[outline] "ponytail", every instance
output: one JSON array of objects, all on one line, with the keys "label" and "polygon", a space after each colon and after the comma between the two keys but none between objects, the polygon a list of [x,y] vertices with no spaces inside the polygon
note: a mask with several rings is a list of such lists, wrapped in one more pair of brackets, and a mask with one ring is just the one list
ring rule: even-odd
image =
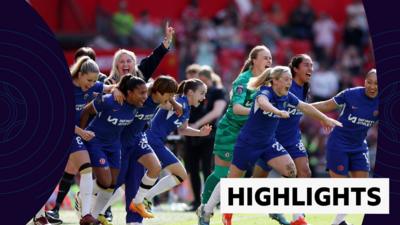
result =
[{"label": "ponytail", "polygon": [[199,79],[195,78],[193,78],[191,79],[185,80],[180,83],[178,89],[177,94],[180,95],[186,95],[190,89],[191,90],[194,92],[201,86],[201,85],[206,86],[204,82]]},{"label": "ponytail", "polygon": [[100,72],[99,68],[95,61],[89,58],[91,57],[88,56],[82,56],[71,66],[70,71],[72,78],[72,79],[76,79],[78,76],[79,72],[84,73],[82,74],[90,73],[94,73],[99,74]]},{"label": "ponytail", "polygon": [[274,78],[276,80],[280,78],[283,75],[281,74],[288,73],[291,77],[291,73],[289,68],[285,66],[276,66],[271,68],[267,68],[262,74],[256,77],[252,77],[248,83],[247,88],[250,90],[255,90],[259,89],[262,85],[271,86],[273,82]]}]

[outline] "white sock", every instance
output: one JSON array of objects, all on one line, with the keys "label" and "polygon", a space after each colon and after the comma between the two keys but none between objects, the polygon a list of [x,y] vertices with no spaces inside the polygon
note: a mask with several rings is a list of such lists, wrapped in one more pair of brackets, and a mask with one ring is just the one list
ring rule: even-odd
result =
[{"label": "white sock", "polygon": [[36,219],[42,217],[46,216],[45,215],[45,212],[44,205],[37,213],[35,216]]},{"label": "white sock", "polygon": [[82,217],[90,213],[91,210],[92,200],[93,185],[92,178],[92,171],[90,168],[90,171],[85,173],[81,173],[80,184],[80,188],[79,197],[81,201],[82,212]]},{"label": "white sock", "polygon": [[104,215],[107,208],[115,204],[118,200],[122,199],[122,198],[125,193],[124,188],[125,190],[125,185],[122,185],[113,193],[111,197],[107,203],[101,211],[101,212],[99,213]]},{"label": "white sock", "polygon": [[148,191],[146,197],[147,199],[151,199],[155,196],[169,190],[180,183],[179,181],[174,175],[170,174],[161,179],[159,182]]},{"label": "white sock", "polygon": [[292,215],[293,221],[295,221],[300,217],[304,217],[304,214],[294,214]]},{"label": "white sock", "polygon": [[97,195],[95,204],[94,204],[92,212],[92,216],[95,218],[97,218],[100,212],[104,207],[107,203],[111,197],[113,193],[113,189],[110,188],[106,190],[104,189],[100,189]]},{"label": "white sock", "polygon": [[339,224],[343,221],[344,221],[345,218],[347,214],[337,214],[332,224],[334,225],[338,225]]},{"label": "white sock", "polygon": [[91,213],[93,210],[93,208],[96,203],[96,201],[97,195],[100,189],[100,188],[97,183],[96,179],[94,179],[93,182],[93,189],[92,196],[91,205],[92,203],[91,208]]},{"label": "white sock", "polygon": [[152,178],[147,175],[147,172],[143,177],[141,181],[141,183],[137,192],[134,199],[133,198],[134,203],[139,204],[137,203],[142,203],[146,195],[153,186],[157,180],[157,178]]},{"label": "white sock", "polygon": [[205,205],[204,207],[204,211],[209,214],[213,213],[214,208],[215,208],[220,201],[220,181],[215,187],[208,201]]}]

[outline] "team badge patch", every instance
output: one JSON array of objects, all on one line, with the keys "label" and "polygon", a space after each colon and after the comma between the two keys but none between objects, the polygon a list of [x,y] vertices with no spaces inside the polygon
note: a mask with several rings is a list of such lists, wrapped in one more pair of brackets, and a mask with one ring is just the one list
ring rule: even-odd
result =
[{"label": "team badge patch", "polygon": [[106,161],[104,158],[101,158],[99,161],[100,164],[103,165],[107,162]]},{"label": "team badge patch", "polygon": [[373,116],[378,116],[379,115],[379,111],[377,110],[376,109],[373,113]]},{"label": "team badge patch", "polygon": [[238,94],[242,94],[243,93],[243,89],[244,89],[242,85],[238,85],[238,87],[236,89],[236,93]]}]

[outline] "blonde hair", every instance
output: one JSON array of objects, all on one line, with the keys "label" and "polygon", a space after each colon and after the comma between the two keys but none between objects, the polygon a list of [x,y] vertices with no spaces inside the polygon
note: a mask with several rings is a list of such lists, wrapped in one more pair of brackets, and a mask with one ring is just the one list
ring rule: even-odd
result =
[{"label": "blonde hair", "polygon": [[122,74],[119,74],[117,67],[117,64],[120,58],[124,53],[133,59],[135,66],[134,71],[136,71],[137,72],[132,72],[132,75],[137,76],[141,78],[143,78],[143,76],[137,67],[137,59],[135,53],[131,51],[124,49],[120,49],[116,52],[115,53],[113,59],[112,68],[108,79],[110,80],[110,79],[116,83],[117,83],[120,81]]},{"label": "blonde hair", "polygon": [[91,73],[95,73],[98,75],[100,72],[99,68],[96,62],[93,60],[88,56],[81,56],[83,57],[79,57],[77,61],[71,66],[70,71],[72,78],[72,79],[76,79],[78,76],[79,72],[81,72],[83,74]]},{"label": "blonde hair", "polygon": [[250,90],[254,90],[259,89],[262,85],[271,86],[273,80],[277,80],[282,77],[283,73],[288,73],[292,78],[291,72],[289,67],[285,66],[274,66],[276,67],[268,68],[262,72],[262,74],[256,77],[252,77],[249,81],[247,87]]},{"label": "blonde hair", "polygon": [[373,68],[367,72],[366,76],[367,78],[370,74],[374,74],[377,75],[377,72],[375,68]]}]

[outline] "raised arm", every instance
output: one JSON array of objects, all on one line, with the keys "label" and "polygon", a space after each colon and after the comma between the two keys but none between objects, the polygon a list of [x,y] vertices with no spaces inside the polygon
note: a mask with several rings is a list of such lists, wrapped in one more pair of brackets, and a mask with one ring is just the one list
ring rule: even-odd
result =
[{"label": "raised arm", "polygon": [[146,82],[147,82],[160,63],[162,59],[167,53],[171,44],[174,32],[175,32],[173,27],[170,27],[168,22],[167,21],[165,28],[165,37],[163,42],[148,56],[141,61],[139,66],[138,67],[141,72],[142,72]]}]

